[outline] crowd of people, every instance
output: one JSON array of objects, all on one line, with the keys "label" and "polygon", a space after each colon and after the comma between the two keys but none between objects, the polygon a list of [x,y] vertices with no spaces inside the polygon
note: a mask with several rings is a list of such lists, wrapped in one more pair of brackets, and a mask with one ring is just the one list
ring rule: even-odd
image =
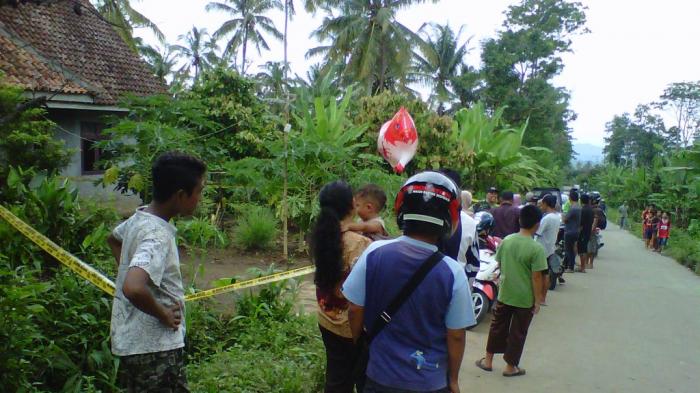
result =
[{"label": "crowd of people", "polygon": [[[470,289],[479,267],[479,236],[471,205],[472,194],[461,191],[459,174],[450,170],[420,172],[407,180],[399,190],[393,207],[402,236],[390,240],[381,216],[388,199],[381,188],[371,183],[355,190],[341,179],[323,186],[318,197],[320,209],[309,241],[315,272],[318,323],[326,354],[324,392],[459,392],[459,373],[466,344],[466,328],[476,324]],[[194,157],[173,152],[161,155],[152,167],[153,200],[115,228],[108,241],[118,266],[111,324],[112,352],[120,358],[119,384],[129,392],[188,392],[184,369],[185,319],[184,293],[172,217],[191,215],[200,201],[206,170],[205,164]],[[494,256],[501,269],[501,282],[484,355],[475,365],[488,373],[494,369],[494,354],[504,354],[505,365],[502,373],[505,378],[526,375],[519,365],[531,320],[546,303],[548,260],[555,257],[555,246],[561,220],[555,195],[545,194],[538,200],[529,195],[526,204],[519,207],[513,192],[488,189],[495,235],[504,237]],[[564,218],[569,247],[578,242],[582,271],[593,263],[588,242],[599,217],[588,196],[572,192],[570,208]]]},{"label": "crowd of people", "polygon": [[671,223],[670,218],[670,213],[659,209],[653,204],[649,204],[641,214],[642,224],[642,235],[646,248],[660,253],[668,244],[668,240],[670,236]]}]

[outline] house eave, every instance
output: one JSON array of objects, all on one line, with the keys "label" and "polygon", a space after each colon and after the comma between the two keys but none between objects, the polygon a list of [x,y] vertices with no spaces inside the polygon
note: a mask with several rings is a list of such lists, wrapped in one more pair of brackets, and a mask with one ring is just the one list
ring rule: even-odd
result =
[{"label": "house eave", "polygon": [[128,112],[128,109],[112,105],[105,105],[95,104],[93,97],[83,94],[68,94],[58,93],[36,92],[27,91],[23,95],[28,98],[47,97],[46,107],[50,109],[82,110],[87,111],[112,112]]}]

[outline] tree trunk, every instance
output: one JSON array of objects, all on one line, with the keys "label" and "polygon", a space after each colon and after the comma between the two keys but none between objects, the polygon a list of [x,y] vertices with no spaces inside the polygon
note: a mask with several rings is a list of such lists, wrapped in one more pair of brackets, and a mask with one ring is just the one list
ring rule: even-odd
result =
[{"label": "tree trunk", "polygon": [[248,29],[247,26],[244,35],[243,49],[242,54],[241,75],[245,75],[246,65],[247,41],[248,43]]},{"label": "tree trunk", "polygon": [[[286,88],[285,111],[285,115],[286,123],[283,137],[284,139],[284,147],[285,157],[284,162],[283,185],[282,217],[283,221],[283,259],[288,262],[288,157],[287,153],[288,145],[287,125],[289,122],[289,112],[290,98],[288,88]],[[284,69],[284,82],[283,87],[286,87],[286,83],[288,74],[287,61],[288,63],[288,31],[289,9],[289,0],[284,0],[285,9],[284,42],[283,41],[284,53],[284,61],[283,65]]]},{"label": "tree trunk", "polygon": [[249,29],[250,29],[249,22],[247,17],[248,11],[246,6],[248,6],[244,0],[243,5],[242,10],[241,10],[243,22],[242,26],[245,30],[244,31],[244,37],[242,57],[241,71],[241,75],[245,75],[246,65],[247,45],[248,41]]}]

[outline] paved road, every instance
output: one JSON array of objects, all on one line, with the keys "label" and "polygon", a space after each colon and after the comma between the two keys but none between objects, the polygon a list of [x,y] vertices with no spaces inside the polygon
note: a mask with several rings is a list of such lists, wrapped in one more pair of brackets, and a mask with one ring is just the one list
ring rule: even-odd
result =
[{"label": "paved road", "polygon": [[482,356],[488,332],[488,320],[468,333],[468,343],[460,379],[463,392],[502,392],[535,393],[555,392],[580,393],[602,392],[659,393],[665,392],[700,393],[700,278],[670,259],[645,250],[640,240],[610,224],[604,235],[605,246],[601,251],[594,270],[567,276],[567,284],[550,293],[548,303],[532,323],[521,365],[528,372],[525,377],[507,378],[501,377],[502,359],[494,362],[494,372],[488,373],[476,368],[473,362]]}]

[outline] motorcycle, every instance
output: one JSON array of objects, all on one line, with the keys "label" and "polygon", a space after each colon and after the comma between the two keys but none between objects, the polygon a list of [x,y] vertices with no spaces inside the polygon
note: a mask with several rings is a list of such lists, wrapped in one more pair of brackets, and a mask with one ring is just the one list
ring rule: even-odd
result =
[{"label": "motorcycle", "polygon": [[496,249],[501,242],[500,238],[492,236],[484,236],[480,235],[480,248],[479,252],[480,262],[480,268],[472,287],[472,302],[476,320],[478,325],[483,320],[496,302],[498,291],[498,286],[500,275],[500,268],[498,263],[495,259]]},{"label": "motorcycle", "polygon": [[558,283],[565,283],[563,276],[566,264],[566,258],[564,234],[565,230],[563,225],[562,225],[558,234],[556,244],[555,253],[555,257],[548,260],[549,278],[549,290],[554,290]]}]

